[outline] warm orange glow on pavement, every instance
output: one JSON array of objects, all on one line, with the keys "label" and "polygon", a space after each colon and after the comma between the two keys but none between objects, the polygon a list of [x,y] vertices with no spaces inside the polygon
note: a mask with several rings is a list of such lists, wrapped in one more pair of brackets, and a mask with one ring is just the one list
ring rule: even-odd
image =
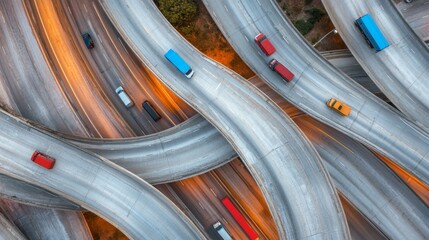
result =
[{"label": "warm orange glow on pavement", "polygon": [[388,158],[381,154],[374,151],[373,151],[376,155],[394,171],[404,182],[408,184],[411,189],[422,199],[425,203],[429,205],[429,187],[424,184],[418,179],[400,167]]},{"label": "warm orange glow on pavement", "polygon": [[35,15],[35,22],[31,22],[36,36],[48,62],[50,62],[54,72],[58,71],[60,81],[59,86],[63,88],[66,87],[65,91],[72,95],[70,100],[76,108],[77,107],[81,117],[87,122],[92,131],[97,133],[99,137],[121,137],[126,132],[128,137],[133,135],[131,130],[124,123],[121,116],[113,109],[109,105],[103,93],[99,92],[97,81],[80,52],[77,43],[70,38],[73,36],[72,30],[61,10],[61,6],[56,6],[57,2],[54,3],[50,0],[35,0],[26,6],[28,12],[32,10]]}]

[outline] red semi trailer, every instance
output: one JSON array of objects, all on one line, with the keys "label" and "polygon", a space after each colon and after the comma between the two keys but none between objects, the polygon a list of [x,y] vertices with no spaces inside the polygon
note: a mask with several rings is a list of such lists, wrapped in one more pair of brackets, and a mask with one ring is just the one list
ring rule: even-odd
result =
[{"label": "red semi trailer", "polygon": [[272,59],[268,64],[271,69],[279,74],[282,78],[288,82],[289,82],[293,79],[294,75],[293,73],[289,71],[286,67],[275,59]]},{"label": "red semi trailer", "polygon": [[224,197],[221,201],[225,207],[230,213],[244,231],[249,238],[249,239],[254,240],[258,240],[259,238],[258,234],[256,233],[248,223],[244,217],[235,206],[231,200],[227,197]]}]

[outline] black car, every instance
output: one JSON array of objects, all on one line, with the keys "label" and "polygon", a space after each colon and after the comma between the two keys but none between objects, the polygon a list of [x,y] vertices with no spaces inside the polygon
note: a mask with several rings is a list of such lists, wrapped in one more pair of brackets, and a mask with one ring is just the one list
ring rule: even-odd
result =
[{"label": "black car", "polygon": [[157,112],[149,101],[145,100],[142,105],[143,109],[147,110],[146,111],[151,117],[154,121],[157,121],[161,119],[161,115]]},{"label": "black car", "polygon": [[84,33],[82,36],[86,46],[87,46],[88,49],[90,49],[94,48],[94,43],[89,33]]}]

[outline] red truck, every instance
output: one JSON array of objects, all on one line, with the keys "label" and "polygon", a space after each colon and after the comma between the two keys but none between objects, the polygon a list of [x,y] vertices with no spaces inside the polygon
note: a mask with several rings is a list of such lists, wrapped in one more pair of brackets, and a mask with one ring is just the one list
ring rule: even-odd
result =
[{"label": "red truck", "polygon": [[35,151],[32,156],[31,159],[32,161],[41,166],[47,169],[52,169],[55,163],[55,159],[42,153],[38,151]]},{"label": "red truck", "polygon": [[279,74],[282,78],[288,82],[289,82],[293,79],[294,75],[292,72],[291,72],[283,65],[275,59],[272,59],[268,64],[271,69]]},{"label": "red truck", "polygon": [[275,52],[276,50],[272,43],[269,40],[263,33],[259,33],[256,37],[255,35],[255,41],[257,44],[259,46],[266,56],[269,56]]}]

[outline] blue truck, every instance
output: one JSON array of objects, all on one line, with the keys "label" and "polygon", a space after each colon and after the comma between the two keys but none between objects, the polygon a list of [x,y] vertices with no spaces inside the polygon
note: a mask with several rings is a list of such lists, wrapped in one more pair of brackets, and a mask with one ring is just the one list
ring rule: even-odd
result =
[{"label": "blue truck", "polygon": [[171,49],[167,51],[164,56],[181,72],[188,78],[190,78],[193,76],[194,72],[190,66],[172,49]]},{"label": "blue truck", "polygon": [[369,45],[373,48],[378,52],[388,47],[390,45],[389,44],[381,31],[378,27],[373,19],[370,14],[366,14],[355,21],[355,23],[361,32],[364,36]]}]

